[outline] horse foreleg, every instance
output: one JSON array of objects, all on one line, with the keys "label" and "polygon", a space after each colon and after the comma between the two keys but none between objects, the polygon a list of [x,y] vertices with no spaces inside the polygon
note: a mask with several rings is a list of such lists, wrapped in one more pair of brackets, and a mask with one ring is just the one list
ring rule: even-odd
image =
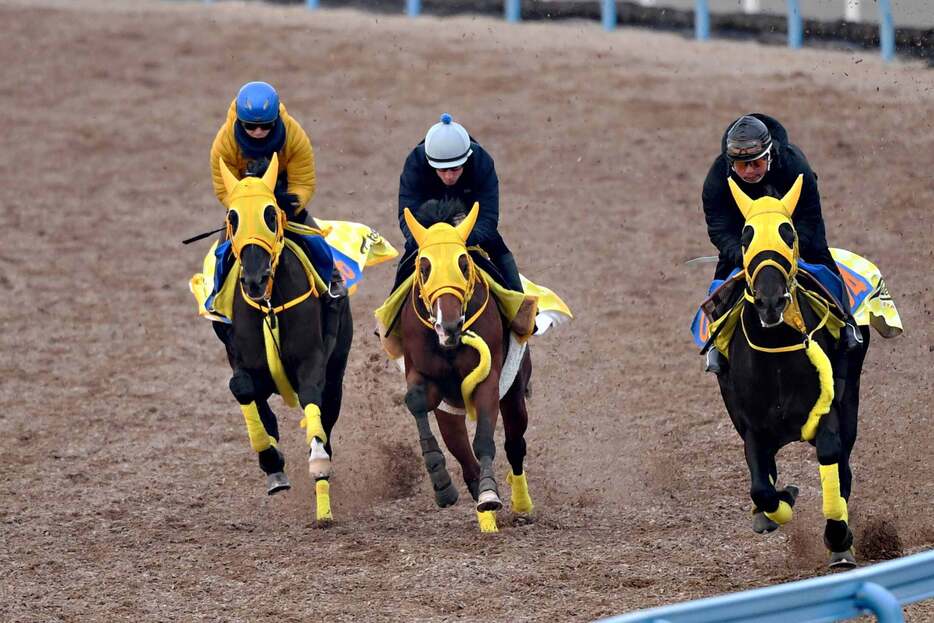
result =
[{"label": "horse foreleg", "polygon": [[526,443],[524,437],[528,424],[528,415],[525,400],[525,389],[531,369],[531,363],[527,352],[520,372],[515,382],[500,402],[505,434],[505,452],[512,471],[506,477],[511,489],[511,507],[513,512],[522,515],[529,515],[534,507],[528,491],[528,486],[523,466],[526,453]]},{"label": "horse foreleg", "polygon": [[477,511],[496,511],[503,507],[499,496],[493,468],[493,461],[495,457],[495,449],[494,436],[499,404],[498,386],[499,378],[497,374],[491,374],[484,381],[477,386],[474,392],[474,399],[477,410],[477,425],[473,445],[473,451],[480,465],[480,477],[477,502]]},{"label": "horse foreleg", "polygon": [[848,525],[848,509],[847,500],[843,497],[841,489],[841,476],[848,468],[848,461],[844,455],[841,440],[838,413],[835,408],[821,418],[815,441],[818,457],[822,494],[822,508],[826,523],[824,535],[824,543],[831,552],[830,567],[844,567],[855,566],[855,558],[852,553],[853,535]]},{"label": "horse foreleg", "polygon": [[325,382],[326,364],[320,352],[314,352],[297,367],[296,374],[298,388],[297,392],[304,416],[299,424],[306,430],[306,441],[309,447],[308,466],[309,474],[316,484],[316,520],[320,526],[328,526],[333,519],[330,506],[329,487],[328,479],[330,474],[331,464],[330,455],[326,449],[329,439],[322,421],[321,405]]},{"label": "horse foreleg", "polygon": [[[781,491],[776,490],[773,475],[775,471],[775,456],[777,449],[757,439],[750,429],[744,437],[744,450],[751,481],[750,495],[756,508],[755,513],[763,513],[765,518],[778,525],[782,525],[791,521],[797,491],[796,487],[787,487]],[[754,522],[754,529],[758,532],[768,532],[775,528],[758,518]]]},{"label": "horse foreleg", "polygon": [[447,413],[439,409],[435,410],[436,420],[444,442],[450,452],[460,464],[462,469],[463,479],[473,499],[477,500],[480,475],[480,466],[475,457],[469,439],[465,416]]},{"label": "horse foreleg", "polygon": [[441,401],[441,394],[438,388],[412,369],[407,376],[409,387],[405,397],[406,406],[414,417],[418,428],[420,445],[425,465],[432,483],[437,505],[443,508],[454,504],[458,498],[458,493],[451,480],[443,454],[431,430],[427,412],[435,409]]},{"label": "horse foreleg", "polygon": [[284,457],[277,447],[278,439],[278,429],[275,416],[269,407],[265,397],[261,397],[257,394],[255,382],[249,373],[242,369],[237,369],[232,376],[229,384],[230,390],[239,403],[244,418],[251,447],[257,452],[260,467],[267,475],[267,493],[271,495],[290,488],[290,484],[284,472]]}]

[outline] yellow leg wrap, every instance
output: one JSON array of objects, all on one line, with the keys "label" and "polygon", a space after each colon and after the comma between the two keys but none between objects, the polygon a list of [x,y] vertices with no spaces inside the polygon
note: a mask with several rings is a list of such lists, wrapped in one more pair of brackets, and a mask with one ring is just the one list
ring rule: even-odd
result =
[{"label": "yellow leg wrap", "polygon": [[313,438],[318,437],[323,443],[327,443],[327,436],[323,428],[319,406],[313,404],[309,404],[304,407],[304,416],[300,422],[300,426],[306,430],[306,443],[310,446]]},{"label": "yellow leg wrap", "polygon": [[773,512],[765,512],[764,515],[779,525],[783,525],[791,521],[793,517],[793,509],[786,501],[780,501],[778,509]]},{"label": "yellow leg wrap", "polygon": [[465,331],[461,337],[461,343],[472,347],[479,353],[480,359],[477,367],[464,378],[461,385],[462,396],[467,414],[471,421],[476,421],[476,408],[473,401],[473,394],[477,385],[488,377],[491,366],[491,356],[488,346],[482,338],[472,331]]},{"label": "yellow leg wrap", "polygon": [[822,509],[825,518],[839,521],[848,522],[848,511],[846,499],[841,497],[838,464],[819,466],[823,500]]},{"label": "yellow leg wrap", "polygon": [[824,414],[828,413],[834,396],[833,374],[830,360],[818,343],[814,340],[810,340],[806,349],[807,356],[818,372],[820,387],[820,394],[814,406],[808,416],[806,423],[802,426],[801,435],[802,440],[809,441],[814,439],[820,419]]},{"label": "yellow leg wrap", "polygon": [[315,485],[316,499],[316,517],[317,521],[332,521],[333,519],[330,506],[329,483],[327,480],[318,480]]},{"label": "yellow leg wrap", "polygon": [[514,513],[526,514],[530,514],[534,507],[528,491],[528,486],[525,472],[517,476],[510,470],[506,478],[511,488],[511,508]]},{"label": "yellow leg wrap", "polygon": [[481,512],[479,510],[476,514],[480,529],[482,533],[494,533],[498,532],[495,511],[485,511]]},{"label": "yellow leg wrap", "polygon": [[247,405],[240,405],[245,421],[250,442],[253,449],[257,452],[261,452],[276,444],[275,439],[268,434],[262,423],[255,401]]}]

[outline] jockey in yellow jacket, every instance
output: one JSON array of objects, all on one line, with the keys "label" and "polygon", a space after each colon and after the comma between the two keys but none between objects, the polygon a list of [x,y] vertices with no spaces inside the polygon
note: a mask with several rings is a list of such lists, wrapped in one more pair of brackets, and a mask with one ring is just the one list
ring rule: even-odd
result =
[{"label": "jockey in yellow jacket", "polygon": [[[298,121],[288,114],[275,89],[266,82],[250,82],[242,86],[228,110],[226,120],[217,133],[212,145],[210,159],[214,191],[218,199],[225,207],[229,207],[227,193],[220,168],[220,158],[239,179],[248,176],[259,177],[263,175],[274,152],[278,154],[278,176],[274,192],[277,204],[286,214],[287,220],[317,227],[307,207],[316,190],[315,160],[311,143],[307,134]],[[333,269],[333,260],[321,262],[311,258],[318,271],[327,270],[331,274],[322,274],[321,278],[332,281],[329,291],[335,297],[346,294],[340,273]]]}]

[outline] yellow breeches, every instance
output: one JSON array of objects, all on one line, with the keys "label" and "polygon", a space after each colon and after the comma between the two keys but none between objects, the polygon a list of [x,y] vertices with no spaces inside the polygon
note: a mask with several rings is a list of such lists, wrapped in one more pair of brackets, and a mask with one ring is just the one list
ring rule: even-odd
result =
[{"label": "yellow breeches", "polygon": [[534,507],[531,498],[529,494],[526,474],[514,475],[511,470],[507,475],[507,481],[511,488],[511,508],[514,513],[527,514],[531,513]]},{"label": "yellow breeches", "polygon": [[774,512],[764,512],[765,516],[779,525],[783,525],[791,521],[793,517],[793,509],[786,501],[780,501],[779,506]]},{"label": "yellow breeches", "polygon": [[261,452],[276,444],[276,440],[268,434],[261,420],[255,401],[245,405],[240,405],[245,421],[250,442],[253,449],[257,452]]},{"label": "yellow breeches", "polygon": [[330,506],[329,487],[329,481],[321,479],[317,481],[315,485],[316,499],[316,517],[317,521],[330,521],[333,519]]},{"label": "yellow breeches", "polygon": [[304,407],[304,416],[300,422],[300,426],[306,430],[306,442],[310,447],[313,438],[317,437],[323,443],[327,443],[327,436],[323,428],[319,406],[313,404],[309,404]]},{"label": "yellow breeches", "polygon": [[818,372],[820,388],[820,394],[805,423],[802,427],[801,434],[802,441],[809,441],[814,439],[820,419],[824,415],[828,413],[834,396],[833,371],[829,358],[820,346],[815,340],[810,340],[806,349],[807,356]]},{"label": "yellow breeches", "polygon": [[477,416],[473,396],[474,391],[477,385],[488,377],[491,367],[491,356],[488,346],[480,336],[471,331],[465,331],[461,337],[461,342],[477,350],[479,357],[479,362],[476,368],[465,377],[461,384],[461,392],[468,418],[472,421],[476,421]]},{"label": "yellow breeches", "polygon": [[498,532],[495,511],[478,511],[476,513],[479,526],[482,533],[494,533]]},{"label": "yellow breeches", "polygon": [[839,521],[848,522],[848,510],[846,500],[841,496],[838,463],[830,465],[820,465],[819,467],[823,500],[822,510],[825,518]]}]

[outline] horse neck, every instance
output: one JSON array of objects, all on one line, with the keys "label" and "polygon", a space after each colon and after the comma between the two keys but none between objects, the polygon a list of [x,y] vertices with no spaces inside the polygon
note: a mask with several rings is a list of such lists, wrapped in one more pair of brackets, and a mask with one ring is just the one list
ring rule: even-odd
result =
[{"label": "horse neck", "polygon": [[308,276],[301,261],[296,257],[292,250],[286,247],[281,251],[277,267],[273,276],[272,305],[280,305],[296,298],[306,293],[310,286]]}]

